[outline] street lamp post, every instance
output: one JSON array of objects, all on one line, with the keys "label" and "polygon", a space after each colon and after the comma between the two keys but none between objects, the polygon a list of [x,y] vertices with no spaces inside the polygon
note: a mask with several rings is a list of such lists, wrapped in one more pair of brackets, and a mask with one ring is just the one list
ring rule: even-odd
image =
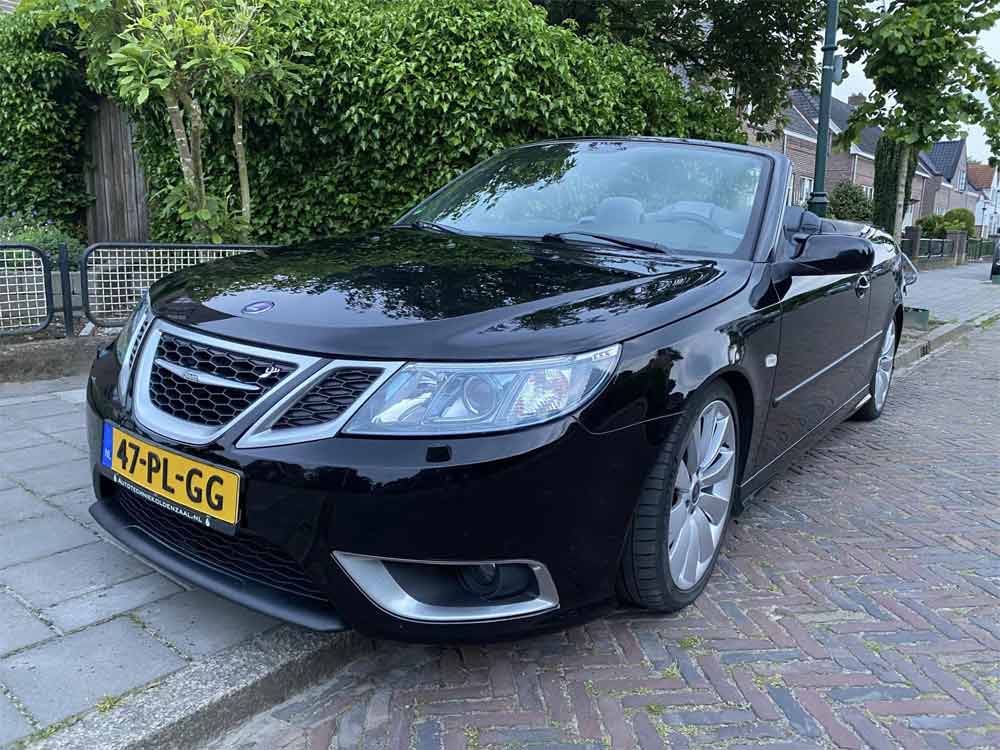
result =
[{"label": "street lamp post", "polygon": [[822,69],[819,119],[817,129],[817,146],[814,175],[814,188],[809,201],[809,210],[822,217],[826,215],[829,202],[825,186],[827,161],[830,137],[830,110],[837,44],[837,39],[839,4],[838,0],[827,0],[827,16]]}]

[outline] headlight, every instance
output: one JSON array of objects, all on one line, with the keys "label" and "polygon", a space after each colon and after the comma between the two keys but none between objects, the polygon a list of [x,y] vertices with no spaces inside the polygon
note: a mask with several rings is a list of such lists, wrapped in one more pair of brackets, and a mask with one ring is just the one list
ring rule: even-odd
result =
[{"label": "headlight", "polygon": [[148,294],[144,293],[142,297],[124,324],[115,342],[114,348],[116,357],[120,367],[119,376],[119,392],[123,397],[127,390],[132,366],[135,360],[134,350],[139,344],[139,340],[149,325],[151,316],[148,299]]},{"label": "headlight", "polygon": [[607,382],[619,361],[621,346],[615,345],[594,352],[542,360],[465,364],[412,363],[403,367],[382,386],[355,414],[344,429],[345,433],[364,435],[429,435],[482,433],[505,430],[537,424],[568,414],[591,400]]}]

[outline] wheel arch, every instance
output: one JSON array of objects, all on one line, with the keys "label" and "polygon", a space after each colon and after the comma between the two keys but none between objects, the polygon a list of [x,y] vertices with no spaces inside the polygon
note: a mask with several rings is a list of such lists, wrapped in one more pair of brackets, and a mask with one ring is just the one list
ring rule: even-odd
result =
[{"label": "wheel arch", "polygon": [[740,445],[740,465],[738,470],[736,488],[736,511],[742,509],[742,503],[738,489],[743,478],[743,474],[748,462],[752,439],[755,414],[755,402],[753,388],[749,379],[745,374],[737,370],[728,370],[719,374],[717,378],[726,384],[733,393],[736,400],[739,427],[738,438]]}]

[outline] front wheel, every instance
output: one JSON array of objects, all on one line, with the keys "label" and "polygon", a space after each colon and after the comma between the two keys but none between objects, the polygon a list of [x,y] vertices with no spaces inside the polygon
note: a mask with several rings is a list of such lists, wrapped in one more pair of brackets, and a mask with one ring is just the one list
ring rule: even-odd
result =
[{"label": "front wheel", "polygon": [[869,386],[869,393],[870,397],[862,407],[855,412],[854,419],[861,421],[872,421],[880,417],[888,397],[894,371],[894,363],[897,341],[897,334],[895,322],[890,320],[884,335]]},{"label": "front wheel", "polygon": [[731,388],[720,382],[714,384],[690,405],[685,416],[677,423],[666,441],[641,495],[626,539],[621,562],[618,587],[621,598],[640,607],[663,611],[675,611],[693,602],[705,587],[716,562],[738,492],[739,432],[738,414]]}]

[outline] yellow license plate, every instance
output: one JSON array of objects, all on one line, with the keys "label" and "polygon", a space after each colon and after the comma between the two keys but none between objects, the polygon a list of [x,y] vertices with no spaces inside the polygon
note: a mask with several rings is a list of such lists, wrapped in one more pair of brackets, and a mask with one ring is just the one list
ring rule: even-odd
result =
[{"label": "yellow license plate", "polygon": [[212,518],[225,524],[230,528],[215,527],[233,533],[238,519],[240,478],[238,473],[186,457],[132,436],[110,423],[105,423],[102,450],[102,463],[117,476],[146,491],[141,494],[150,500],[212,528]]}]

